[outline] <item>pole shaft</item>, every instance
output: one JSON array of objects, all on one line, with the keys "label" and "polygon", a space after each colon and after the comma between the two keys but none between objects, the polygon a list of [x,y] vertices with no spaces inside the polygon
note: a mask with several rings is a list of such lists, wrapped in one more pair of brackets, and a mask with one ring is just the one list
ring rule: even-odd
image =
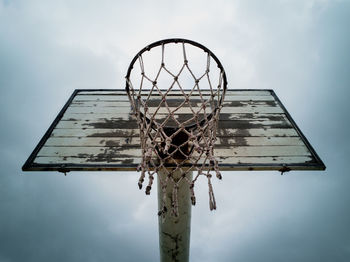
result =
[{"label": "pole shaft", "polygon": [[[166,205],[168,209],[164,222],[163,223],[162,217],[159,217],[159,235],[160,257],[161,262],[189,262],[190,238],[191,216],[191,205],[189,184],[183,180],[179,186],[178,195],[178,208],[179,212],[178,217],[174,217],[171,213],[171,209],[173,182],[169,182],[167,186],[166,197]],[[161,209],[162,201],[162,186],[158,177],[158,208]],[[161,171],[157,174],[164,180],[166,173]],[[179,177],[183,174],[179,171],[172,174],[176,177],[177,176]],[[192,172],[189,172],[185,175],[192,181]]]}]

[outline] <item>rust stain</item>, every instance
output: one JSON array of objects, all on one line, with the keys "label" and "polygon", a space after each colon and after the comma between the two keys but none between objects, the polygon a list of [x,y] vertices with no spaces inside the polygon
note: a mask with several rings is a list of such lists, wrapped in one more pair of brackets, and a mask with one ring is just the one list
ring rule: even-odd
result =
[{"label": "rust stain", "polygon": [[85,157],[87,162],[104,162],[108,163],[124,161],[124,160],[128,159],[132,160],[134,157],[134,156],[126,154],[120,154],[119,152],[121,151],[121,147],[108,147],[101,149],[102,152],[95,155],[90,155],[86,154],[84,154],[89,156]]},{"label": "rust stain", "polygon": [[183,241],[182,240],[182,237],[178,234],[177,234],[174,236],[173,236],[170,234],[163,231],[162,233],[167,237],[168,237],[175,243],[175,247],[171,249],[169,249],[170,255],[171,253],[172,261],[175,262],[180,262],[178,256],[180,253],[179,246],[179,242]]},{"label": "rust stain", "polygon": [[106,141],[104,140],[102,140],[106,142],[105,143],[106,146],[109,147],[121,146],[119,142],[120,141],[108,140]]},{"label": "rust stain", "polygon": [[107,129],[106,128],[106,132],[100,133],[94,133],[90,135],[85,136],[88,137],[122,137],[139,136],[135,133],[131,133],[128,131],[119,130],[115,131],[110,131]]}]

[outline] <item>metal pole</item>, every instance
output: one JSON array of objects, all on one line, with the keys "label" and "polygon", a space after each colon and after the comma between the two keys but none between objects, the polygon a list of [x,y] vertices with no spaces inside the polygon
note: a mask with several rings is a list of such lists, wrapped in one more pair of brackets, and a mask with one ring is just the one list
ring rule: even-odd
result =
[{"label": "metal pole", "polygon": [[[190,189],[188,183],[184,182],[179,186],[178,197],[179,214],[177,218],[171,215],[171,210],[169,210],[171,206],[173,182],[168,184],[166,195],[166,204],[168,208],[164,222],[162,221],[162,217],[159,217],[159,236],[160,258],[161,262],[189,262],[190,244],[191,211]],[[160,180],[158,178],[158,208],[161,209],[162,193]],[[179,171],[174,173],[175,177],[179,177],[183,174]],[[187,177],[192,181],[192,172],[187,172]],[[163,178],[167,175],[162,171],[157,174]]]}]

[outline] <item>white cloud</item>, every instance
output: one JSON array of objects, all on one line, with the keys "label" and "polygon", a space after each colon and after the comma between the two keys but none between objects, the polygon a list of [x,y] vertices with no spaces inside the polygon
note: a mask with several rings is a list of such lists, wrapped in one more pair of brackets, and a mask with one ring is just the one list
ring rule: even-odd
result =
[{"label": "white cloud", "polygon": [[[203,43],[217,55],[225,67],[229,80],[229,88],[271,88],[275,90],[310,139],[331,168],[326,177],[319,174],[292,173],[282,177],[269,173],[224,173],[224,181],[213,183],[219,210],[209,213],[206,182],[201,181],[197,187],[198,205],[193,208],[192,261],[255,261],[258,256],[260,261],[316,261],[320,257],[349,257],[348,249],[337,249],[336,246],[350,246],[347,232],[349,216],[346,204],[349,197],[346,187],[348,183],[345,168],[348,145],[346,117],[349,78],[346,70],[349,66],[348,45],[349,4],[345,1],[174,1],[59,1],[52,2],[36,0],[32,1],[3,1],[0,5],[0,28],[1,140],[1,215],[0,231],[8,237],[0,248],[3,260],[20,261],[21,256],[29,255],[28,261],[45,261],[55,247],[46,241],[56,234],[59,250],[67,249],[72,242],[82,256],[86,247],[97,253],[136,261],[142,254],[151,260],[157,256],[156,205],[156,189],[150,199],[137,190],[137,175],[114,174],[118,179],[100,175],[81,175],[77,178],[46,175],[29,175],[19,181],[17,175],[24,159],[39,139],[74,88],[124,88],[124,75],[131,59],[140,49],[151,42],[168,37],[184,37]],[[37,248],[37,243],[48,243],[41,259],[30,248]],[[52,218],[52,206],[61,207],[66,214]],[[22,236],[24,231],[32,239],[39,240],[28,247]],[[66,227],[70,220],[82,222],[71,226]],[[75,256],[60,260],[73,261]],[[22,250],[22,254],[17,254],[18,248]],[[38,230],[32,232],[28,226]],[[43,217],[37,218],[37,211]],[[291,246],[298,252],[291,252]],[[129,258],[124,253],[133,254]]]}]

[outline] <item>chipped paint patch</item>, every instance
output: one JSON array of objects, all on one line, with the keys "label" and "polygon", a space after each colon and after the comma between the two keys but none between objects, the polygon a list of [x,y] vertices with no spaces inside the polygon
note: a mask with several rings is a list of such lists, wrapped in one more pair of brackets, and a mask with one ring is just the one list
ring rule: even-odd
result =
[{"label": "chipped paint patch", "polygon": [[[125,90],[82,90],[75,92],[26,163],[22,169],[27,170],[58,170],[63,165],[73,170],[134,170],[141,159],[141,152],[138,126],[130,106]],[[232,90],[227,92],[224,105],[220,117],[215,152],[218,158],[221,170],[278,170],[285,166],[292,169],[304,170],[311,169],[324,169],[324,165],[300,131],[272,90]],[[182,122],[192,118],[190,107],[177,111],[176,120]],[[170,107],[177,106],[183,97],[175,92],[168,101]],[[159,103],[160,98],[155,96],[149,105],[152,112]],[[164,121],[168,115],[167,110],[163,108],[158,121]],[[199,97],[192,97],[191,106],[198,107],[200,103]],[[172,125],[170,120],[167,125]]]}]

